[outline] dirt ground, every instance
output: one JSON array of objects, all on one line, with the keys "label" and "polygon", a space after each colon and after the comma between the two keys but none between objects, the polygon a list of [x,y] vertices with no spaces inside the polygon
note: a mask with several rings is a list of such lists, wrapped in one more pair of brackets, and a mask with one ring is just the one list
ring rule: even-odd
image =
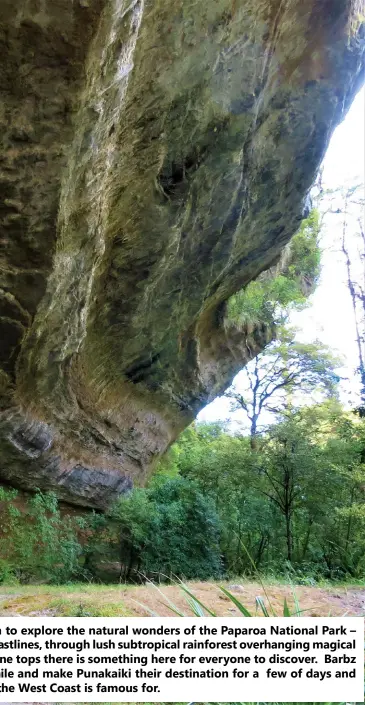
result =
[{"label": "dirt ground", "polygon": [[[173,585],[163,586],[159,589],[151,585],[133,586],[115,585],[111,586],[79,584],[62,586],[0,586],[0,616],[152,616],[175,616],[167,604],[169,600],[187,616],[192,614],[180,587]],[[361,616],[365,614],[365,586],[323,588],[302,586],[270,585],[266,587],[267,598],[260,583],[237,582],[223,584],[251,613],[255,615],[255,601],[258,596],[262,597],[271,613],[269,603],[278,617],[282,615],[284,599],[286,598],[291,610],[295,609],[294,591],[303,616]],[[240,616],[239,609],[220,591],[218,583],[191,582],[187,586],[201,602],[215,612],[218,617]]]}]

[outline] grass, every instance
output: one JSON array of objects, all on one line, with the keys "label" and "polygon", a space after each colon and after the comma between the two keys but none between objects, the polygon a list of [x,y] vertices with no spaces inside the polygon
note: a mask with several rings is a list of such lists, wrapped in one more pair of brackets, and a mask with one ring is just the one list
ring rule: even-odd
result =
[{"label": "grass", "polygon": [[123,585],[117,585],[109,586],[83,583],[57,586],[42,585],[12,586],[0,586],[0,613],[5,617],[7,613],[28,614],[47,613],[51,616],[78,617],[94,617],[122,617],[133,616],[133,611],[127,608],[125,597],[131,586]]},{"label": "grass", "polygon": [[[22,586],[16,585],[6,586],[0,584],[0,616],[9,616],[18,614],[36,616],[81,616],[110,617],[145,616],[149,614],[148,610],[157,612],[162,616],[171,616],[171,610],[160,602],[169,600],[183,613],[186,609],[186,602],[179,587],[175,585],[163,585],[163,597],[148,585],[135,586],[127,585],[70,584],[61,586],[33,585]],[[340,587],[336,585],[331,587],[296,586],[295,592],[302,610],[306,611],[306,616],[321,616],[364,615],[364,592],[359,585]],[[190,582],[188,587],[202,604],[220,616],[239,616],[240,612],[225,594],[220,591],[216,583]],[[243,604],[250,613],[255,613],[258,605],[257,598],[264,595],[263,586],[256,582],[247,582],[241,579],[223,582],[223,586]],[[270,602],[276,614],[282,614],[285,598],[291,613],[295,610],[292,586],[277,584],[264,585],[268,596],[265,602]]]},{"label": "grass", "polygon": [[[191,613],[187,614],[168,598],[166,599],[164,593],[155,585],[152,582],[151,585],[164,600],[162,604],[178,617],[186,617],[192,614],[197,617],[218,617],[217,613],[205,604],[180,580],[177,584]],[[260,582],[265,598],[256,595],[255,602],[255,613],[250,612],[244,604],[234,595],[222,585],[219,586],[220,596],[230,601],[235,607],[230,609],[234,609],[244,617],[262,616],[267,617],[279,617],[275,609],[269,595],[263,582]],[[298,617],[302,614],[297,597],[293,590],[293,599],[294,605],[292,609],[289,607],[286,595],[284,598],[281,617]],[[161,616],[147,607],[143,606],[152,617]]]}]

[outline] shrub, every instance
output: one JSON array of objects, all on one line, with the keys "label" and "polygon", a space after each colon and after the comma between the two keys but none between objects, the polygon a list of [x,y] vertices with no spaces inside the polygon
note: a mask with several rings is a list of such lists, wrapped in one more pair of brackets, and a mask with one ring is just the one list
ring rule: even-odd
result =
[{"label": "shrub", "polygon": [[97,555],[103,554],[106,559],[121,561],[121,580],[139,579],[139,575],[180,576],[186,578],[201,578],[218,577],[221,573],[221,565],[219,551],[219,520],[212,501],[203,495],[196,484],[183,478],[175,478],[147,489],[136,489],[119,500],[110,512],[107,527],[99,545],[94,547]]},{"label": "shrub", "polygon": [[0,501],[2,506],[0,528],[0,582],[8,582],[16,579],[22,582],[28,582],[36,580],[48,582],[64,582],[71,579],[78,572],[81,547],[77,537],[75,521],[68,517],[62,517],[59,510],[56,497],[53,493],[43,494],[39,492],[24,502],[24,506],[20,509],[16,504],[18,495],[16,491],[0,488]]}]

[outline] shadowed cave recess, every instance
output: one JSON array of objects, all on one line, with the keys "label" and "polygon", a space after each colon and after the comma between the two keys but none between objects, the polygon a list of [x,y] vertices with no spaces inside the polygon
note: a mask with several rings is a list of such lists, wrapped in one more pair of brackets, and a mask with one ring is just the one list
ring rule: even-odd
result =
[{"label": "shadowed cave recess", "polygon": [[0,122],[2,146],[0,156],[0,482],[27,490],[54,490],[60,499],[80,506],[103,508],[134,483],[143,484],[154,464],[202,408],[229,385],[234,375],[272,339],[275,332],[269,325],[241,328],[227,319],[227,299],[279,260],[281,252],[308,209],[308,195],[334,128],[344,117],[364,78],[364,0],[173,0],[57,0],[2,0],[0,7]]}]

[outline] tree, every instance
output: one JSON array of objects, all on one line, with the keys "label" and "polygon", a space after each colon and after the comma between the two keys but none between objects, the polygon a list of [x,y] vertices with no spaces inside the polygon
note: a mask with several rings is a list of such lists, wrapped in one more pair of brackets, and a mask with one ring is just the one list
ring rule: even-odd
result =
[{"label": "tree", "polygon": [[296,416],[270,429],[270,434],[262,460],[261,471],[264,481],[258,489],[275,504],[285,520],[286,556],[290,563],[293,559],[293,518],[295,511],[305,503],[306,497],[304,486],[308,483],[309,475],[313,480],[313,474],[318,468],[320,461],[320,449],[304,435]]},{"label": "tree", "polygon": [[344,198],[342,240],[341,247],[346,266],[347,286],[351,299],[355,328],[355,336],[358,354],[358,366],[357,371],[360,377],[360,388],[361,402],[360,413],[365,414],[365,242],[364,217],[365,199],[362,194],[364,193],[364,185],[357,185],[345,190]]},{"label": "tree", "polygon": [[219,521],[212,499],[203,495],[196,483],[180,477],[171,478],[160,476],[148,489],[136,488],[127,495],[121,497],[108,513],[108,531],[103,538],[104,556],[119,560],[121,568],[120,579],[124,581],[139,580],[141,575],[147,575],[152,578],[176,576],[189,579],[199,577],[203,579],[218,577],[221,573],[221,564],[219,550]]},{"label": "tree", "polygon": [[357,349],[358,363],[356,372],[360,379],[360,391],[361,405],[357,410],[365,416],[365,233],[364,226],[365,204],[365,188],[363,183],[353,183],[334,189],[323,188],[322,175],[316,185],[317,190],[316,201],[320,207],[322,224],[326,222],[328,214],[336,216],[335,223],[331,225],[331,250],[335,246],[335,251],[339,251],[345,264],[346,276],[345,282],[349,293],[353,314],[355,334],[354,338]]},{"label": "tree", "polygon": [[308,559],[319,564],[322,573],[326,573],[328,577],[362,576],[365,566],[364,539],[365,515],[364,509],[365,486],[365,468],[362,462],[362,453],[365,424],[349,412],[344,411],[337,402],[328,401],[320,405],[303,408],[286,416],[285,420],[270,429],[261,454],[262,476],[261,492],[272,500],[281,512],[285,525],[287,558],[299,565]]},{"label": "tree", "polygon": [[142,563],[147,573],[157,573],[163,576],[177,576],[188,579],[198,578],[207,579],[220,576],[222,571],[219,547],[220,525],[215,506],[210,497],[203,494],[197,483],[178,477],[149,490],[150,500],[156,508],[157,521]]},{"label": "tree", "polygon": [[258,459],[257,454],[252,452],[248,437],[240,435],[235,436],[218,428],[216,424],[199,424],[193,425],[183,433],[177,442],[179,472],[186,478],[197,483],[205,496],[210,496],[215,503],[221,522],[221,549],[226,573],[233,575],[252,572],[252,565],[248,556],[251,556],[257,567],[261,564],[271,547],[277,521],[277,513],[274,506],[269,504],[264,496],[256,490]]},{"label": "tree", "polygon": [[280,413],[287,407],[296,392],[300,395],[300,399],[304,400],[315,392],[319,392],[327,396],[334,396],[339,378],[335,373],[335,369],[339,362],[330,352],[328,348],[318,341],[311,343],[303,343],[293,340],[294,331],[283,327],[280,332],[279,339],[247,365],[242,372],[243,378],[243,393],[238,389],[237,385],[230,388],[225,394],[231,401],[232,410],[242,409],[246,414],[250,425],[251,447],[256,448],[256,441],[259,430],[259,423],[263,413],[268,412]]},{"label": "tree", "polygon": [[106,516],[94,515],[82,541],[85,560],[91,554],[92,560],[84,567],[101,578],[102,562],[122,564],[121,579],[130,581],[146,575],[152,578],[170,576],[204,579],[221,576],[252,575],[254,564],[264,571],[284,575],[290,572],[296,580],[311,581],[323,576],[329,578],[363,577],[365,568],[365,470],[363,454],[365,434],[365,422],[351,412],[344,411],[338,401],[330,399],[323,403],[282,412],[282,419],[264,432],[256,450],[251,448],[249,436],[237,435],[217,424],[192,424],[179,438],[146,489],[136,489],[121,498]]}]

